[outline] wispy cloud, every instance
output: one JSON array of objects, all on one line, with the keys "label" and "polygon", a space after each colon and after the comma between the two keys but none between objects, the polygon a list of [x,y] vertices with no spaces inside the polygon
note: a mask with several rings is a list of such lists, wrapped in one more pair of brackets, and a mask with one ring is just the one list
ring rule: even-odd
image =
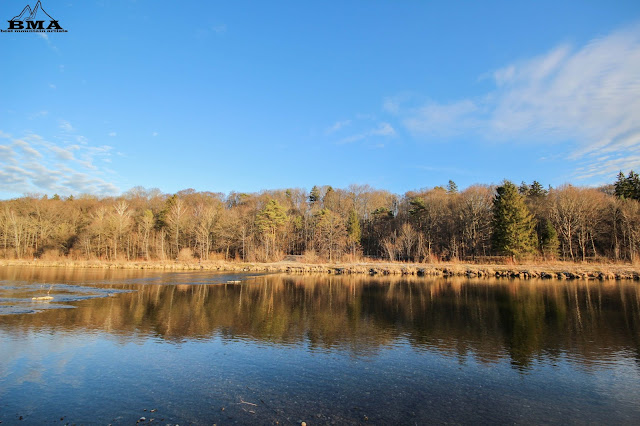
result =
[{"label": "wispy cloud", "polygon": [[351,124],[351,120],[341,120],[343,121],[338,121],[336,122],[325,130],[325,134],[331,134],[337,132]]},{"label": "wispy cloud", "polygon": [[115,132],[111,132],[107,135],[111,137],[116,137],[117,135],[117,133]]},{"label": "wispy cloud", "polygon": [[391,137],[396,135],[396,131],[394,129],[390,124],[385,122],[380,122],[377,127],[369,129],[360,133],[349,136],[344,138],[339,141],[339,144],[344,144],[356,142],[371,137]]},{"label": "wispy cloud", "polygon": [[[538,57],[510,64],[490,74],[495,88],[483,96],[458,100],[446,103],[431,102],[415,107],[392,98],[385,100],[383,107],[386,111],[396,115],[411,133],[418,136],[450,138],[462,134],[472,134],[487,140],[533,142],[537,143],[541,141],[571,143],[573,147],[567,159],[585,162],[583,177],[609,174],[613,168],[624,169],[638,166],[637,158],[631,154],[640,153],[640,25],[593,40],[582,46],[561,45]],[[618,158],[602,161],[596,160],[606,153],[617,154]]]},{"label": "wispy cloud", "polygon": [[44,40],[47,43],[48,47],[52,49],[53,51],[58,52],[58,48],[53,44],[49,37],[47,33],[43,32],[36,32],[35,34],[40,38]]},{"label": "wispy cloud", "polygon": [[389,123],[383,122],[382,121],[377,128],[373,129],[368,133],[371,135],[376,136],[395,136],[396,134],[395,130],[394,129]]},{"label": "wispy cloud", "polygon": [[[0,146],[0,192],[16,193],[39,192],[69,194],[88,193],[102,195],[111,195],[119,193],[119,189],[115,185],[104,178],[107,173],[106,169],[97,166],[96,160],[110,160],[112,147],[105,145],[98,146],[73,144],[58,144],[51,142],[44,137],[34,133],[28,133],[20,138],[14,138],[7,134],[0,131],[0,135],[8,142]],[[68,132],[74,129],[67,121],[60,121],[59,128],[63,131],[64,139],[68,139]]]},{"label": "wispy cloud", "polygon": [[74,159],[74,156],[72,150],[63,148],[56,146],[50,146],[49,148],[58,160],[65,161],[69,161]]},{"label": "wispy cloud", "polygon": [[59,120],[59,128],[66,132],[72,132],[75,130],[71,124],[68,121],[64,120]]},{"label": "wispy cloud", "polygon": [[449,137],[482,127],[482,121],[477,115],[480,108],[474,101],[468,100],[462,100],[453,103],[443,104],[432,102],[414,109],[403,119],[403,123],[412,133],[436,137]]},{"label": "wispy cloud", "polygon": [[4,161],[10,161],[15,155],[13,150],[10,146],[6,145],[0,145],[0,159]]},{"label": "wispy cloud", "polygon": [[19,139],[15,139],[13,142],[13,146],[20,149],[22,152],[23,156],[34,159],[38,159],[42,157],[39,151],[32,147],[30,144],[23,140]]},{"label": "wispy cloud", "polygon": [[48,111],[44,110],[40,111],[39,111],[28,116],[30,120],[36,119],[41,117],[45,117],[48,115]]}]

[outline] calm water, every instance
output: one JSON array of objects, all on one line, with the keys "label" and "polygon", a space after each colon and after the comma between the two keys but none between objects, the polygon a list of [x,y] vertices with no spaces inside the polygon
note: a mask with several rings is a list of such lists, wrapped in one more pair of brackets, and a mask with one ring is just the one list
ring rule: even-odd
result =
[{"label": "calm water", "polygon": [[[166,424],[295,424],[302,420],[309,424],[540,423],[544,422],[630,424],[640,422],[640,287],[635,283],[414,279],[355,277],[244,276],[207,273],[0,268],[0,420],[4,424],[23,423],[66,423],[133,424],[142,417]],[[32,297],[54,297],[48,301],[32,301]]]}]

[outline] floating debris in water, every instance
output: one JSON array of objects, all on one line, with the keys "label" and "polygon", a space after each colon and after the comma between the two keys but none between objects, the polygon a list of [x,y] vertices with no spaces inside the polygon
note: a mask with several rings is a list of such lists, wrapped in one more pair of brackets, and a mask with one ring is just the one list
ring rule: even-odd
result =
[{"label": "floating debris in water", "polygon": [[51,300],[54,298],[51,296],[41,296],[37,297],[32,297],[32,300],[43,301],[47,300]]}]

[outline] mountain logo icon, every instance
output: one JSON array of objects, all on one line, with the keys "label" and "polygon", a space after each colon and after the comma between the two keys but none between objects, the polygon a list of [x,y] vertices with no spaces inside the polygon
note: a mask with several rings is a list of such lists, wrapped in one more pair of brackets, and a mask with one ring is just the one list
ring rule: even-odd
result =
[{"label": "mountain logo icon", "polygon": [[28,3],[20,13],[8,21],[9,27],[5,30],[0,30],[3,32],[68,32],[60,26],[59,21],[53,18],[50,14],[46,12],[42,6],[41,0],[38,0],[33,9]]}]

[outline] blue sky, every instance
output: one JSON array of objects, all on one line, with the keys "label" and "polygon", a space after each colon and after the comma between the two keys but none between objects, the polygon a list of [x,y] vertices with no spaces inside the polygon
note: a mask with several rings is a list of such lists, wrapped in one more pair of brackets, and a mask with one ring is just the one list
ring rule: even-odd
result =
[{"label": "blue sky", "polygon": [[[374,1],[201,2],[189,1],[43,1],[42,6],[68,33],[0,33],[3,68],[0,81],[0,198],[12,198],[26,193],[115,195],[136,186],[156,187],[169,194],[185,188],[221,192],[332,185],[366,184],[397,193],[454,182],[463,188],[475,183],[498,183],[504,179],[551,184],[595,185],[613,181],[618,170],[640,170],[640,1],[484,1],[480,2]],[[4,23],[37,0],[2,0],[0,17]]]}]

